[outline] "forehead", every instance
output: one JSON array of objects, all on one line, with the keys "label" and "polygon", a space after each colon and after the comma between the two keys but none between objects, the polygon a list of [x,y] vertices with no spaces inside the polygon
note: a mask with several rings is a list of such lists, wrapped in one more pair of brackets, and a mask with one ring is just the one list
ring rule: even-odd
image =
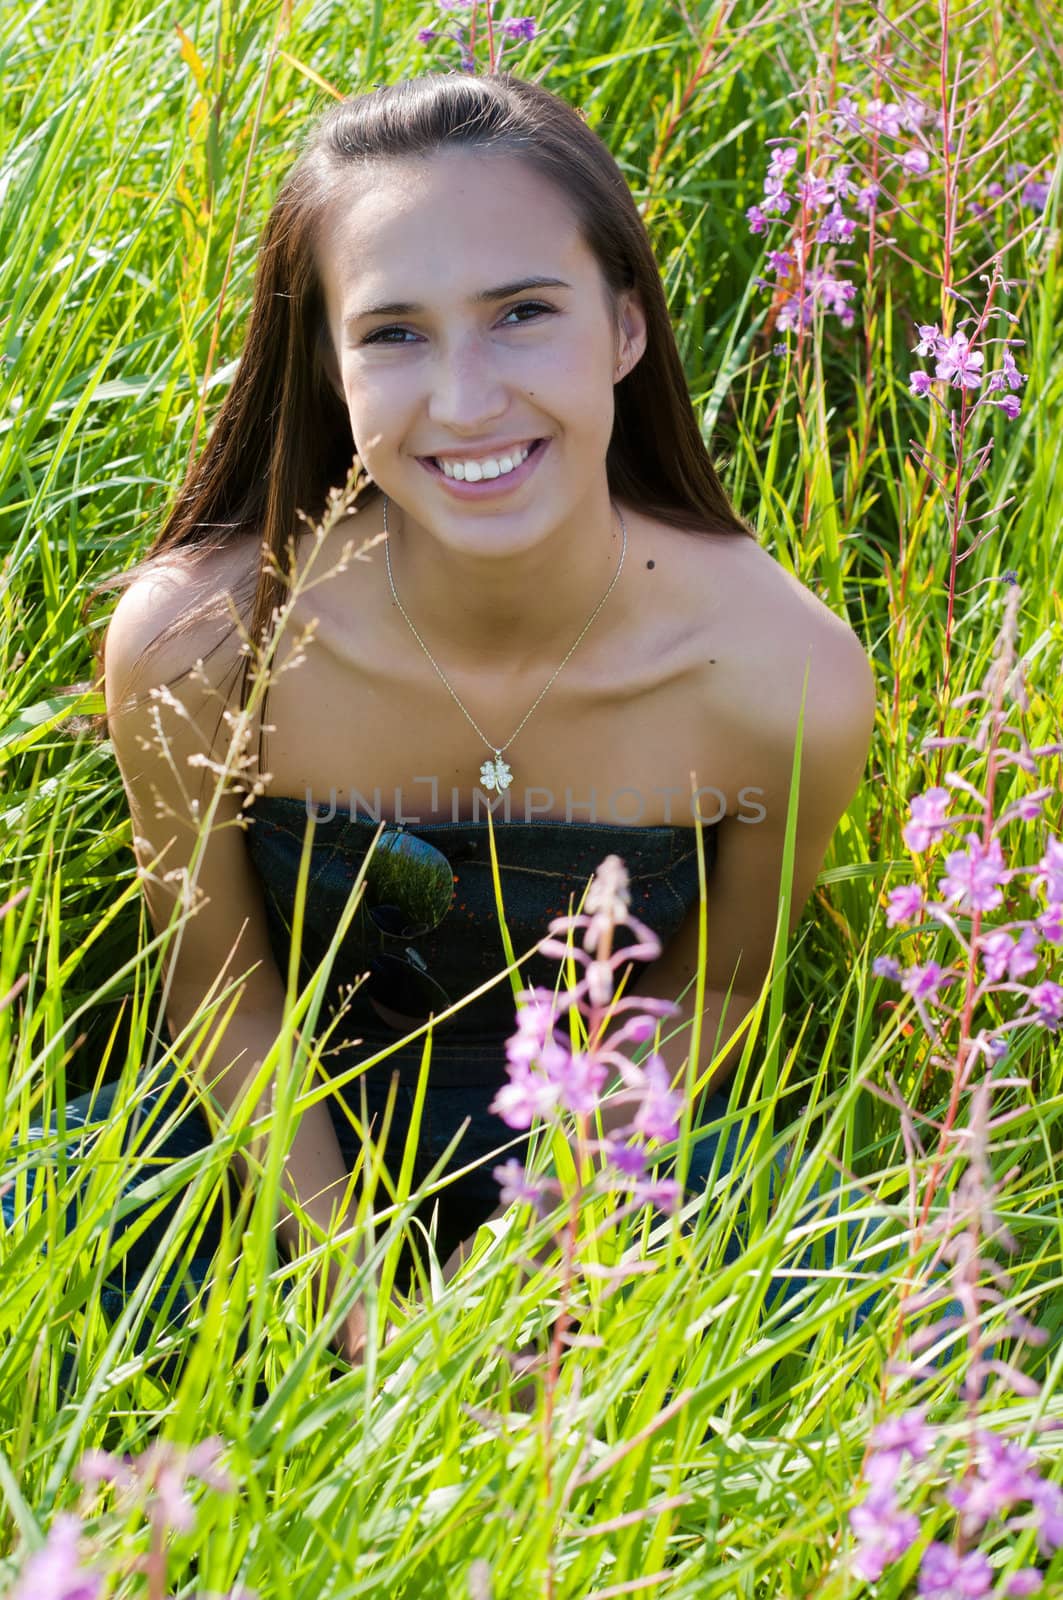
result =
[{"label": "forehead", "polygon": [[593,281],[597,263],[581,237],[574,208],[556,186],[513,155],[450,151],[392,162],[377,162],[353,169],[339,179],[317,234],[317,259],[330,309],[342,318],[382,296],[431,304],[535,272],[576,281]]}]

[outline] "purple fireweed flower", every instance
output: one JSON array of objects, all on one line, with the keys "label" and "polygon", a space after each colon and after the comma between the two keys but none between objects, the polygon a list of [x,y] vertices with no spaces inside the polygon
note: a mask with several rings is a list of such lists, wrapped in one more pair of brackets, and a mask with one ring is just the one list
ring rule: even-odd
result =
[{"label": "purple fireweed flower", "polygon": [[891,138],[899,137],[901,130],[901,107],[875,98],[870,101],[864,116],[864,122],[869,129]]},{"label": "purple fireweed flower", "polygon": [[768,173],[771,178],[780,180],[784,182],[797,161],[799,150],[795,147],[783,147],[772,150],[769,161]]},{"label": "purple fireweed flower", "polygon": [[1047,841],[1045,852],[1036,864],[1037,869],[1031,880],[1031,890],[1045,885],[1047,900],[1057,907],[1063,903],[1063,841],[1051,835]]},{"label": "purple fireweed flower", "polygon": [[830,272],[822,271],[813,275],[812,282],[814,292],[828,310],[837,314],[845,326],[852,326],[853,313],[848,304],[856,295],[856,284],[840,279]]},{"label": "purple fireweed flower", "polygon": [[873,975],[887,978],[893,981],[900,981],[901,971],[899,964],[894,958],[887,956],[875,957],[872,963],[872,971]]},{"label": "purple fireweed flower", "polygon": [[780,306],[776,320],[776,327],[784,331],[794,330],[799,326],[810,327],[813,321],[811,296],[807,296],[803,300],[798,296],[791,296]]},{"label": "purple fireweed flower", "polygon": [[[668,1070],[660,1055],[651,1051],[646,1068],[637,1065],[618,1049],[626,1040],[645,1044],[655,1036],[658,1018],[680,1012],[677,1002],[642,997],[615,998],[615,969],[634,958],[655,959],[662,947],[651,930],[631,915],[629,879],[621,858],[614,855],[603,860],[583,900],[589,913],[552,920],[550,933],[583,929],[583,948],[547,938],[538,947],[545,953],[579,961],[588,973],[584,981],[566,990],[567,1010],[588,1014],[593,1044],[586,1050],[571,1050],[558,1034],[552,993],[543,987],[521,991],[517,1031],[507,1043],[508,1083],[500,1087],[489,1107],[512,1128],[529,1128],[537,1116],[557,1117],[567,1111],[583,1117],[597,1112],[611,1065],[621,1079],[621,1098],[640,1102],[634,1119],[627,1131],[658,1139],[675,1138],[683,1099],[671,1093]],[[614,1137],[590,1146],[605,1150],[616,1171],[607,1188],[617,1189],[616,1176],[633,1191],[636,1204],[650,1203],[668,1211],[680,1202],[681,1187],[642,1178],[647,1158],[641,1141],[631,1146]],[[527,1179],[518,1163],[494,1169],[508,1196],[521,1195]],[[608,956],[617,926],[631,929],[637,941]],[[633,1012],[604,1038],[600,1028],[625,1010]]]},{"label": "purple fireweed flower", "polygon": [[855,101],[850,95],[846,94],[837,101],[834,108],[834,125],[836,133],[845,130],[851,132],[859,132],[861,124],[860,114]]},{"label": "purple fireweed flower", "polygon": [[531,1062],[539,1058],[548,1046],[555,1044],[555,1002],[553,992],[543,987],[535,987],[518,993],[517,1032],[506,1041],[507,1059],[512,1063]]},{"label": "purple fireweed flower", "polygon": [[1042,212],[1046,207],[1050,191],[1050,184],[1039,180],[1033,180],[1023,187],[1020,197],[1020,203]]},{"label": "purple fireweed flower", "polygon": [[[548,937],[539,942],[538,950],[543,954],[564,960],[570,956],[586,968],[597,955],[597,942],[604,925],[599,916],[580,915],[556,918],[548,924]],[[661,942],[651,928],[632,916],[626,914],[622,923],[634,932],[637,942],[606,958],[614,968],[632,959],[655,961],[661,954]],[[581,928],[586,930],[582,949],[575,945],[570,951],[563,940],[552,936]]]},{"label": "purple fireweed flower", "polygon": [[683,1198],[681,1185],[674,1179],[660,1179],[658,1180],[639,1180],[634,1183],[631,1190],[632,1198],[639,1203],[651,1206],[668,1215],[672,1215],[681,1203]]},{"label": "purple fireweed flower", "polygon": [[798,196],[808,208],[819,209],[830,203],[833,198],[833,194],[827,179],[808,172],[798,180],[796,185]]},{"label": "purple fireweed flower", "polygon": [[184,1457],[183,1468],[186,1475],[197,1478],[215,1490],[228,1493],[234,1492],[238,1484],[224,1467],[219,1468],[217,1464],[226,1447],[225,1441],[220,1436],[211,1436],[192,1447]]},{"label": "purple fireweed flower", "polygon": [[895,888],[890,892],[886,919],[888,928],[906,924],[915,920],[924,908],[924,898],[922,888],[916,884],[908,884]]},{"label": "purple fireweed flower", "polygon": [[774,250],[767,252],[766,258],[770,267],[777,275],[785,276],[795,264],[795,258],[793,252],[789,250]]},{"label": "purple fireweed flower", "polygon": [[[589,886],[585,899],[586,916],[582,919],[559,919],[566,926],[584,925],[585,929],[583,947],[586,952],[596,954],[602,941],[616,925],[629,922],[630,889],[627,871],[619,857],[612,853],[603,860]],[[556,921],[549,925],[552,932],[558,925]]]},{"label": "purple fireweed flower", "polygon": [[951,798],[951,792],[948,788],[936,787],[912,798],[910,805],[911,819],[902,830],[902,837],[907,848],[915,854],[921,853],[948,825],[946,811]]},{"label": "purple fireweed flower", "polygon": [[955,904],[962,910],[992,910],[1003,903],[1002,884],[1006,883],[1011,875],[1006,867],[998,838],[992,838],[986,846],[973,832],[965,836],[968,849],[951,851],[946,858],[946,874],[938,880],[938,888],[946,904]]},{"label": "purple fireweed flower", "polygon": [[899,114],[901,124],[906,130],[917,131],[934,115],[931,109],[915,95],[908,93],[903,93],[901,98]]},{"label": "purple fireweed flower", "polygon": [[867,1581],[877,1582],[886,1566],[905,1554],[918,1537],[919,1521],[915,1514],[901,1511],[893,1495],[885,1492],[871,1495],[849,1511],[849,1523],[859,1542],[853,1562],[854,1570]]},{"label": "purple fireweed flower", "polygon": [[1003,411],[1007,418],[1012,421],[1016,420],[1021,411],[1021,403],[1016,396],[1010,395],[998,401],[990,402]]},{"label": "purple fireweed flower", "polygon": [[766,216],[776,215],[785,215],[790,209],[793,203],[793,199],[785,190],[782,179],[765,178],[764,187],[764,201],[763,211]]},{"label": "purple fireweed flower", "polygon": [[954,981],[955,975],[952,969],[942,968],[936,961],[930,961],[923,966],[915,965],[905,970],[901,979],[901,986],[905,992],[921,998],[937,999],[940,988],[946,983]]},{"label": "purple fireweed flower", "polygon": [[604,1142],[604,1152],[609,1163],[619,1171],[628,1176],[639,1177],[645,1170],[647,1158],[646,1147],[640,1143],[626,1143],[617,1138],[610,1138]]},{"label": "purple fireweed flower", "polygon": [[868,214],[875,209],[882,187],[876,182],[872,182],[859,188],[854,200],[855,207],[862,212]]},{"label": "purple fireweed flower", "polygon": [[930,376],[921,370],[917,370],[912,373],[910,381],[911,392],[918,397],[925,397],[931,390],[931,381]]},{"label": "purple fireweed flower", "polygon": [[508,1067],[510,1081],[499,1088],[488,1109],[499,1117],[510,1127],[516,1129],[529,1129],[535,1118],[552,1112],[559,1102],[560,1086],[558,1082],[519,1064]]},{"label": "purple fireweed flower", "polygon": [[529,1178],[525,1168],[519,1160],[512,1158],[492,1169],[492,1176],[500,1186],[500,1200],[503,1205],[527,1202],[538,1208],[543,1198],[541,1191],[537,1183]]},{"label": "purple fireweed flower", "polygon": [[987,1558],[978,1550],[961,1557],[949,1546],[933,1541],[923,1553],[917,1587],[918,1594],[926,1600],[978,1600],[989,1593],[992,1587],[993,1573]]},{"label": "purple fireweed flower", "polygon": [[122,1488],[133,1486],[135,1479],[126,1461],[104,1450],[93,1448],[85,1452],[74,1469],[73,1475],[76,1480],[91,1489],[101,1482],[108,1482]]},{"label": "purple fireweed flower", "polygon": [[938,345],[935,375],[938,379],[947,381],[957,387],[978,388],[982,381],[982,374],[980,370],[984,363],[984,352],[972,350],[970,342],[962,333],[957,333],[948,338],[942,338]]},{"label": "purple fireweed flower", "polygon": [[1032,1496],[1037,1522],[1037,1541],[1040,1552],[1047,1557],[1063,1546],[1063,1488],[1053,1482],[1040,1479],[1032,1485]]},{"label": "purple fireweed flower", "polygon": [[601,1091],[608,1077],[607,1069],[593,1053],[577,1052],[566,1056],[553,1075],[557,1085],[557,1104],[575,1113],[584,1114],[594,1111],[598,1104]]},{"label": "purple fireweed flower", "polygon": [[72,1513],[58,1513],[52,1524],[44,1544],[28,1558],[18,1582],[10,1592],[10,1600],[95,1600],[103,1588],[105,1573],[79,1565],[78,1540],[83,1530],[80,1519]]},{"label": "purple fireweed flower", "polygon": [[1038,1011],[1040,1021],[1047,1031],[1054,1033],[1058,1030],[1063,1017],[1063,987],[1053,982],[1047,980],[1029,990],[1029,999]]},{"label": "purple fireweed flower", "polygon": [[416,36],[417,41],[423,44],[426,44],[441,36],[438,32],[431,29],[422,29],[417,31]]},{"label": "purple fireweed flower", "polygon": [[536,37],[538,25],[532,16],[523,17],[510,19],[502,23],[502,31],[506,37],[530,42]]},{"label": "purple fireweed flower", "polygon": [[149,1518],[157,1528],[169,1527],[182,1532],[191,1532],[195,1526],[195,1505],[186,1491],[183,1453],[167,1441],[157,1441],[143,1452],[137,1464],[138,1474],[153,1490],[148,1507]]},{"label": "purple fireweed flower", "polygon": [[1039,1593],[1042,1587],[1043,1581],[1042,1576],[1036,1568],[1020,1568],[1007,1581],[1005,1589],[1005,1595],[1012,1597],[1026,1596]]},{"label": "purple fireweed flower", "polygon": [[918,343],[913,348],[913,353],[921,357],[929,355],[936,355],[940,347],[944,342],[943,337],[937,325],[917,325]]},{"label": "purple fireweed flower", "polygon": [[896,1416],[886,1418],[874,1427],[871,1433],[871,1441],[878,1455],[889,1454],[899,1457],[906,1453],[916,1460],[921,1460],[926,1458],[935,1440],[936,1430],[926,1422],[926,1407],[916,1407]]},{"label": "purple fireweed flower", "polygon": [[645,1095],[633,1122],[633,1128],[649,1137],[668,1143],[677,1137],[683,1102],[682,1096],[672,1091],[670,1074],[662,1057],[654,1052],[648,1058],[644,1069]]},{"label": "purple fireweed flower", "polygon": [[919,148],[914,148],[902,154],[901,165],[904,171],[910,176],[925,176],[930,169],[930,157],[926,150]]},{"label": "purple fireweed flower", "polygon": [[835,203],[819,224],[816,236],[816,243],[835,241],[848,244],[855,234],[856,224],[852,219],[846,218],[839,204]]},{"label": "purple fireweed flower", "polygon": [[979,1432],[979,1450],[976,1471],[946,1492],[947,1501],[963,1514],[970,1532],[976,1532],[991,1518],[1020,1502],[1032,1499],[1038,1482],[1037,1459],[1033,1453],[986,1430]]},{"label": "purple fireweed flower", "polygon": [[1028,375],[1020,372],[1010,350],[1006,346],[1002,358],[1001,374],[1010,389],[1019,390],[1023,384],[1028,381]]},{"label": "purple fireweed flower", "polygon": [[1039,959],[1036,950],[1038,939],[1034,929],[1029,924],[1022,929],[1016,942],[1006,930],[997,930],[987,935],[979,936],[978,944],[982,954],[983,967],[988,981],[995,984],[1006,979],[1014,982],[1036,968]]},{"label": "purple fireweed flower", "polygon": [[746,214],[747,221],[750,231],[758,234],[764,232],[768,222],[768,218],[760,206],[754,205],[747,209]]},{"label": "purple fireweed flower", "polygon": [[858,192],[858,186],[850,177],[853,163],[837,163],[831,170],[831,180],[837,196],[842,199],[848,198]]}]

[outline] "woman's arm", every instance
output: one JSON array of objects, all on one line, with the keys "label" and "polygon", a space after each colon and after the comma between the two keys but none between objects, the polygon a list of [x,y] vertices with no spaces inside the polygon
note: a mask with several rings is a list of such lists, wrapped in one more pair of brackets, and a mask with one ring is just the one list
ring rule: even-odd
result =
[{"label": "woman's arm", "polygon": [[[749,723],[745,738],[751,794],[742,813],[753,817],[761,806],[765,815],[756,821],[729,814],[716,826],[716,860],[706,887],[706,982],[699,1057],[702,1068],[712,1059],[718,1034],[720,1047],[740,1028],[714,1069],[708,1086],[711,1093],[730,1078],[744,1050],[747,1031],[741,1024],[754,1008],[770,969],[779,911],[786,886],[782,880],[788,802],[796,743],[796,727],[805,662],[797,659],[784,693],[775,702],[762,685],[758,698],[759,717]],[[873,670],[855,634],[832,616],[808,641],[804,654],[809,666],[797,806],[792,883],[785,937],[790,938],[799,923],[838,826],[863,780],[874,725],[876,698]],[[686,1062],[690,1047],[699,946],[700,903],[694,903],[680,929],[657,961],[638,970],[625,993],[680,1000],[681,1015],[661,1021],[661,1054],[676,1078]],[[740,764],[735,775],[740,790],[747,782]],[[614,1120],[624,1121],[622,1105]]]},{"label": "woman's arm", "polygon": [[[240,978],[240,994],[225,1025],[220,1019],[233,1003],[223,1002],[203,1042],[192,1054],[197,1078],[227,1113],[241,1098],[281,1032],[286,991],[269,944],[261,885],[255,877],[238,820],[239,798],[230,790],[221,796],[197,862],[193,857],[202,818],[206,817],[218,778],[202,761],[223,761],[229,732],[220,714],[240,639],[234,634],[210,655],[225,625],[195,623],[141,664],[147,646],[192,600],[204,580],[176,570],[165,580],[142,577],[123,594],[108,628],[105,646],[105,687],[109,726],[131,813],[134,848],[151,920],[157,935],[167,927],[177,902],[198,907],[170,944],[166,959],[166,1015],[174,1038],[200,1011],[208,996]],[[335,1210],[344,1232],[355,1220],[343,1204],[348,1175],[324,1100],[302,1112],[285,1164],[282,1184],[326,1236]],[[260,1134],[233,1158],[242,1181],[254,1184],[267,1156],[268,1136]],[[299,1221],[282,1201],[277,1236],[291,1255],[299,1247]],[[364,1325],[357,1307],[339,1336],[346,1355],[356,1355]],[[205,681],[182,677],[161,701],[149,692],[164,685],[201,656]],[[273,1084],[264,1085],[250,1120],[257,1121],[270,1111]],[[331,1300],[340,1273],[339,1262],[330,1257],[326,1289]]]}]

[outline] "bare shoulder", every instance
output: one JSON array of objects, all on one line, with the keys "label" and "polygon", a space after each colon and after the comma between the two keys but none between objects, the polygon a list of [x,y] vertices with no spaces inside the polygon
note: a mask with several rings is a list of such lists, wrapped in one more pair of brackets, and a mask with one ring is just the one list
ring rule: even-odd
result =
[{"label": "bare shoulder", "polygon": [[108,623],[105,636],[105,666],[108,697],[129,694],[140,695],[181,675],[200,661],[215,688],[240,659],[240,631],[234,626],[236,613],[246,614],[257,574],[258,541],[248,535],[225,547],[194,556],[176,552],[157,558],[123,591]]},{"label": "bare shoulder", "polygon": [[806,724],[869,737],[874,718],[876,687],[871,663],[856,631],[755,540],[736,537],[723,540],[712,564],[718,587],[708,606],[707,640],[720,647],[712,650],[715,665],[723,669],[716,677],[736,715],[745,723],[794,731],[807,670]]}]

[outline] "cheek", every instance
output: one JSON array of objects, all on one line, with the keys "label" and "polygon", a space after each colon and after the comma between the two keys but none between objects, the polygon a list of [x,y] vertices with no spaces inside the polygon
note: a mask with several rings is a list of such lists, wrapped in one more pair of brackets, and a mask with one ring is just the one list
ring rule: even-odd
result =
[{"label": "cheek", "polygon": [[599,405],[604,384],[607,390],[609,385],[609,356],[593,339],[585,338],[552,346],[548,357],[543,362],[542,377],[550,392],[556,394],[570,405],[593,402]]}]

